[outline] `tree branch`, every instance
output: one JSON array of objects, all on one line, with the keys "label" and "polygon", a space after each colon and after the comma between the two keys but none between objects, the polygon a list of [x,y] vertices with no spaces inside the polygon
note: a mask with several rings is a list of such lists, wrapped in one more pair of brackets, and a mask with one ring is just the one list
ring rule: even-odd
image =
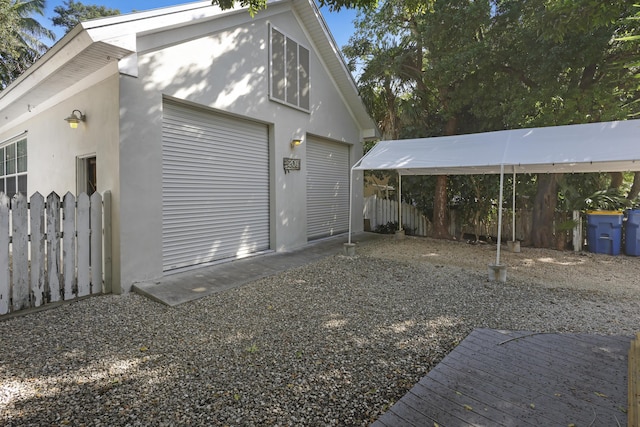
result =
[{"label": "tree branch", "polygon": [[533,89],[538,87],[538,84],[533,81],[526,76],[525,73],[510,66],[504,65],[501,66],[502,70],[518,78],[520,82],[521,82],[528,87]]},{"label": "tree branch", "polygon": [[595,81],[594,79],[597,69],[597,64],[588,64],[584,69],[581,77],[580,82],[578,87],[582,90],[588,89]]}]

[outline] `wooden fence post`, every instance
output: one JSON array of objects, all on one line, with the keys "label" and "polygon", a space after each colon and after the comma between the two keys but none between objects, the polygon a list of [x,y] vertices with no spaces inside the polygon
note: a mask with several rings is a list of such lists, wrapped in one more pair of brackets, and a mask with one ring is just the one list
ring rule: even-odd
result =
[{"label": "wooden fence post", "polygon": [[30,199],[31,251],[30,284],[33,307],[39,307],[44,303],[45,293],[45,253],[44,246],[45,242],[44,217],[44,211],[45,205],[44,198],[40,193],[35,192]]},{"label": "wooden fence post", "polygon": [[74,298],[75,294],[74,290],[76,271],[76,251],[75,247],[76,219],[76,201],[74,196],[71,192],[67,192],[63,198],[63,277],[64,285],[63,300],[69,300]]},{"label": "wooden fence post", "polygon": [[29,286],[28,255],[28,217],[27,200],[24,195],[17,193],[12,200],[12,269],[13,273],[12,300],[12,310],[15,311],[21,310],[29,307]]},{"label": "wooden fence post", "polygon": [[91,202],[90,204],[91,242],[91,281],[92,283],[91,294],[103,293],[102,274],[103,251],[102,244],[102,196],[96,190],[90,198]]},{"label": "wooden fence post", "polygon": [[0,193],[0,315],[9,313],[10,289],[9,251],[9,235],[10,200],[5,193]]},{"label": "wooden fence post", "polygon": [[104,232],[103,237],[104,243],[103,247],[104,247],[104,293],[112,293],[112,240],[111,195],[111,191],[105,191],[103,195],[103,224]]},{"label": "wooden fence post", "polygon": [[55,192],[51,192],[47,198],[47,273],[48,281],[49,301],[54,302],[60,301],[61,297],[60,280],[60,267],[59,269],[60,258],[60,198]]},{"label": "wooden fence post", "polygon": [[574,225],[572,237],[573,243],[573,248],[576,253],[582,251],[583,237],[582,218],[581,211],[575,209],[572,214]]},{"label": "wooden fence post", "polygon": [[77,242],[78,264],[78,296],[85,296],[90,294],[90,247],[90,198],[86,193],[82,193],[78,196],[77,203]]}]

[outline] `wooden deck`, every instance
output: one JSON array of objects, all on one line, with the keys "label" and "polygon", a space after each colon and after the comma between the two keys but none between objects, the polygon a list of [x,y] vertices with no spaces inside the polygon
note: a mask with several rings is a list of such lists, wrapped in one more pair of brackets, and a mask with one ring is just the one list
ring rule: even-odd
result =
[{"label": "wooden deck", "polygon": [[484,329],[476,329],[438,365],[375,423],[373,427],[398,426],[442,427],[469,426],[627,426],[627,358],[632,337],[573,334],[542,334]]}]

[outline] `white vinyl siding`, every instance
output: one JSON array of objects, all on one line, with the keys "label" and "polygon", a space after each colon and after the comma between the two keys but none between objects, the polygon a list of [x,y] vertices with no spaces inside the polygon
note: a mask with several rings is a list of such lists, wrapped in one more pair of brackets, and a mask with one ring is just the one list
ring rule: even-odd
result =
[{"label": "white vinyl siding", "polygon": [[266,125],[190,107],[165,100],[163,115],[163,183],[163,270],[168,270],[223,259],[239,258],[249,254],[269,249],[269,174],[268,129]]},{"label": "white vinyl siding", "polygon": [[310,51],[271,26],[270,31],[270,99],[308,111],[310,106],[309,91],[310,86],[309,71]]},{"label": "white vinyl siding", "polygon": [[307,235],[308,239],[312,239],[339,234],[348,230],[349,204],[349,145],[308,137],[307,150]]}]

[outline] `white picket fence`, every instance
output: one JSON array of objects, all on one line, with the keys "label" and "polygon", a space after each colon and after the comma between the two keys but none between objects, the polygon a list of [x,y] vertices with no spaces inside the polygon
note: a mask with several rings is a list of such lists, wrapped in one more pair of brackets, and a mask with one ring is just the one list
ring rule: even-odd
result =
[{"label": "white picket fence", "polygon": [[0,315],[62,301],[70,300],[90,295],[111,292],[111,218],[111,194],[106,191],[103,196],[96,192],[90,198],[85,192],[76,197],[69,192],[61,199],[54,191],[46,199],[38,192],[29,199],[19,193],[11,199],[0,192]]},{"label": "white picket fence", "polygon": [[[373,195],[365,198],[364,209],[364,218],[369,221],[371,230],[375,231],[378,226],[383,226],[390,222],[393,223],[398,222],[398,201],[385,199]],[[457,220],[458,211],[449,210],[449,233],[453,236],[459,236],[463,234],[497,237],[497,214],[480,220],[477,224],[460,224]],[[402,202],[402,226],[411,234],[419,236],[428,236],[432,230],[431,222],[422,212],[415,207]],[[516,240],[523,240],[529,233],[531,229],[532,217],[531,211],[525,210],[516,210]],[[502,231],[502,236],[507,239],[511,239],[513,231],[511,213],[507,212],[503,218]]]},{"label": "white picket fence", "polygon": [[[398,201],[379,198],[375,195],[367,197],[364,201],[364,219],[369,221],[371,230],[375,231],[378,226],[383,226],[390,222],[394,223],[398,222],[399,209],[398,208]],[[428,236],[431,231],[431,223],[420,210],[413,206],[403,202],[401,211],[402,219],[402,226],[411,234],[419,236]]]},{"label": "white picket fence", "polygon": [[[497,212],[473,223],[463,223],[459,218],[459,212],[452,209],[449,213],[449,235],[459,238],[466,236],[490,237],[496,240],[498,233],[498,221]],[[398,222],[398,201],[385,199],[372,195],[364,199],[364,219],[370,223],[370,231],[376,231],[377,227]],[[402,207],[402,223],[407,233],[419,236],[429,236],[432,230],[431,223],[418,209],[403,202]],[[560,231],[555,232],[557,239],[567,239],[567,242],[560,242],[557,248],[563,248],[570,242],[574,251],[578,252],[582,250],[584,243],[582,213],[578,211],[572,211],[572,218],[575,224],[570,234]],[[533,228],[533,217],[532,210],[522,209],[516,209],[515,228],[515,239],[519,241],[525,241]],[[501,234],[503,240],[512,240],[514,236],[514,224],[511,210],[504,210]],[[560,212],[555,218],[553,227],[570,219]]]}]

